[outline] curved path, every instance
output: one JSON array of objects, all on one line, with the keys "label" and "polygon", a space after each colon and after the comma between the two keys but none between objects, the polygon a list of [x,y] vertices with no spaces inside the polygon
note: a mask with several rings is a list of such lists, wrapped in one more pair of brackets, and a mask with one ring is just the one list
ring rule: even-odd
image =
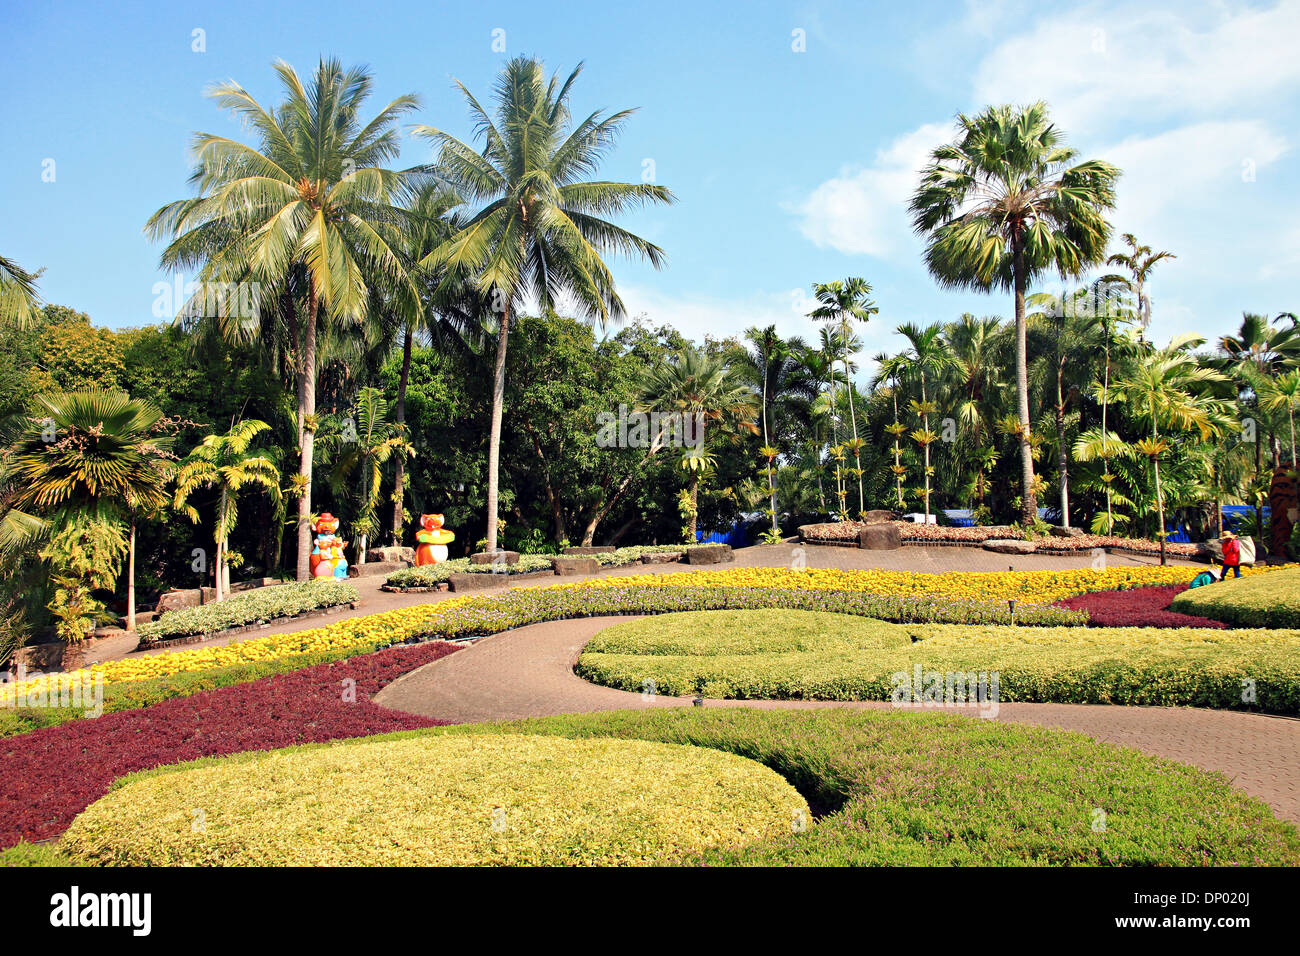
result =
[{"label": "curved path", "polygon": [[[690,698],[649,697],[592,684],[574,675],[572,668],[583,646],[599,631],[627,617],[605,617],[538,624],[481,639],[468,648],[409,673],[382,689],[373,702],[388,708],[453,722],[475,722],[624,709],[691,706]],[[1098,739],[1226,774],[1238,788],[1267,802],[1279,816],[1300,825],[1300,720],[1235,712],[1188,708],[1133,707],[1104,705],[1001,703],[996,719],[1017,723],[1079,731]],[[767,709],[832,707],[889,708],[888,702],[708,701],[705,706],[741,706]],[[971,711],[953,707],[950,712],[968,715]]]}]

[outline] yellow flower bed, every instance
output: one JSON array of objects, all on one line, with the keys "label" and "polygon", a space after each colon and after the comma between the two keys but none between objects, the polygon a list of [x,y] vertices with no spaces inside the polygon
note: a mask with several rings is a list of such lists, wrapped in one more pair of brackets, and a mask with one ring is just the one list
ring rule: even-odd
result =
[{"label": "yellow flower bed", "polygon": [[[1204,568],[1180,566],[1145,566],[1101,569],[1074,569],[1062,571],[966,572],[929,573],[880,570],[753,568],[685,572],[629,577],[607,577],[562,588],[604,587],[724,586],[788,589],[792,588],[865,591],[874,593],[970,600],[1015,600],[1030,604],[1047,604],[1087,592],[1187,583]],[[1246,575],[1266,573],[1274,568],[1245,569]]]},{"label": "yellow flower bed", "polygon": [[788,834],[812,817],[805,799],[778,773],[754,761],[715,749],[639,740],[591,739],[511,734],[496,736],[431,735],[229,758],[204,766],[150,774],[127,782],[77,816],[60,847],[79,862],[113,865],[453,866],[480,865],[643,865],[669,862],[686,854],[714,848],[732,848]]}]

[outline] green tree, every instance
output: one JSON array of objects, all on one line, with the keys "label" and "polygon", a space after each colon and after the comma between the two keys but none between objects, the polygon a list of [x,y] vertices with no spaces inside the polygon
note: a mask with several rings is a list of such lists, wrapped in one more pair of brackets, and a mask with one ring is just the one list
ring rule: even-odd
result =
[{"label": "green tree", "polygon": [[1118,168],[1099,160],[1076,162],[1077,151],[1063,145],[1063,135],[1050,121],[1046,104],[1039,102],[1027,107],[992,106],[975,116],[958,116],[959,139],[934,151],[910,204],[915,229],[926,238],[925,261],[930,272],[943,287],[1013,290],[1016,333],[1016,375],[1021,458],[1022,520],[1027,524],[1037,519],[1030,417],[1025,308],[1026,287],[1038,276],[1053,269],[1063,277],[1075,276],[1103,260],[1111,229],[1103,214],[1114,206]]},{"label": "green tree", "polygon": [[414,95],[399,96],[367,122],[359,114],[374,85],[371,73],[358,67],[345,71],[337,60],[322,59],[307,87],[290,65],[278,60],[273,66],[284,88],[285,100],[268,110],[233,80],[216,86],[209,95],[258,134],[256,147],[214,134],[196,135],[197,168],[191,178],[200,195],[164,206],[151,217],[146,229],[153,238],[174,237],[161,256],[164,268],[199,266],[200,296],[218,289],[214,310],[207,301],[186,303],[186,311],[212,315],[228,338],[247,342],[258,324],[232,306],[224,290],[245,290],[252,284],[261,321],[268,321],[286,302],[297,382],[299,470],[293,489],[297,497],[297,576],[300,581],[310,577],[312,485],[319,333],[362,321],[375,291],[386,288],[411,313],[419,311],[409,274],[385,237],[385,226],[403,217],[393,201],[403,177],[384,166],[400,152],[398,119],[419,103]]},{"label": "green tree", "polygon": [[662,249],[603,218],[648,203],[670,203],[674,197],[665,187],[647,183],[631,184],[588,179],[612,146],[631,110],[606,115],[600,110],[573,124],[568,100],[581,65],[561,83],[557,75],[547,80],[541,62],[520,56],[507,64],[497,82],[495,120],[461,82],[456,85],[465,97],[483,145],[481,151],[436,128],[418,125],[414,131],[440,147],[439,170],[468,202],[482,204],[463,227],[421,264],[445,269],[448,283],[457,275],[472,275],[496,312],[496,351],[488,458],[486,550],[497,549],[500,447],[508,338],[512,316],[530,293],[544,312],[554,310],[558,296],[568,293],[582,313],[603,322],[620,318],[625,310],[604,257],[614,252],[640,256],[659,268],[665,258]]},{"label": "green tree", "polygon": [[1121,238],[1128,248],[1127,252],[1110,254],[1106,260],[1106,264],[1126,268],[1127,275],[1116,274],[1104,276],[1101,281],[1120,284],[1135,296],[1139,338],[1149,326],[1151,315],[1151,303],[1145,289],[1155,266],[1164,260],[1177,258],[1173,253],[1166,251],[1155,252],[1150,246],[1139,243],[1133,233],[1124,233]]},{"label": "green tree", "polygon": [[334,457],[333,480],[340,488],[355,475],[359,477],[359,505],[353,527],[360,539],[357,548],[357,565],[365,564],[368,541],[379,533],[378,509],[380,498],[383,466],[395,455],[398,463],[415,452],[404,436],[404,430],[389,419],[389,408],[380,388],[364,387],[359,391],[355,412],[355,420],[347,431],[333,436],[332,448],[321,449],[327,458]]},{"label": "green tree", "polygon": [[920,401],[912,401],[909,406],[922,420],[922,429],[913,432],[911,436],[923,450],[924,498],[924,512],[927,524],[930,516],[932,467],[930,461],[930,445],[939,437],[929,428],[929,415],[938,411],[938,406],[930,400],[927,391],[927,379],[932,383],[955,365],[955,361],[942,337],[942,326],[936,325],[922,328],[913,323],[905,323],[896,330],[908,340],[910,348],[900,354],[902,374],[917,379],[920,386]]},{"label": "green tree", "polygon": [[39,299],[37,288],[37,280],[40,274],[26,272],[12,259],[0,255],[0,325],[9,325],[21,328],[27,327],[35,323]]}]

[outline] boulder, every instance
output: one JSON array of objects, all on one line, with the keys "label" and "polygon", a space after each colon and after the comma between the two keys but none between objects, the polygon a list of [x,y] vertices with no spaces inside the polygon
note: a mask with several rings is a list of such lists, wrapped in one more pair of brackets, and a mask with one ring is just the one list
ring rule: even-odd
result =
[{"label": "boulder", "polygon": [[687,563],[703,565],[723,563],[734,561],[734,554],[730,545],[723,544],[713,544],[689,548],[685,551]]},{"label": "boulder", "polygon": [[558,556],[553,559],[555,574],[567,576],[595,574],[599,568],[599,563],[594,557],[574,556]]},{"label": "boulder", "polygon": [[1013,539],[992,539],[983,542],[983,549],[998,553],[1016,555],[1026,555],[1036,552],[1037,546],[1035,542]]},{"label": "boulder", "polygon": [[563,549],[563,554],[568,555],[588,555],[612,553],[616,550],[614,546],[610,545],[608,546],[571,546]]},{"label": "boulder", "polygon": [[866,512],[862,519],[863,524],[875,524],[885,522],[889,522],[895,520],[895,514],[892,510],[878,509]]},{"label": "boulder", "polygon": [[161,595],[156,604],[155,613],[161,614],[169,611],[201,606],[202,600],[202,593],[200,589],[172,589]]},{"label": "boulder", "polygon": [[379,563],[405,562],[413,566],[415,558],[414,548],[403,546],[384,546],[367,548],[367,562],[373,561]]},{"label": "boulder", "polygon": [[470,555],[471,563],[477,565],[486,565],[501,562],[508,565],[517,565],[521,557],[519,552],[499,550],[493,553],[481,552]]},{"label": "boulder", "polygon": [[902,546],[902,542],[899,528],[891,522],[868,523],[859,533],[859,548],[870,550],[896,550]]},{"label": "boulder", "polygon": [[1085,533],[1083,529],[1072,527],[1052,526],[1049,531],[1052,536],[1064,538],[1082,537]]},{"label": "boulder", "polygon": [[673,563],[679,562],[683,556],[682,552],[652,552],[641,555],[640,560],[642,564],[649,565]]}]

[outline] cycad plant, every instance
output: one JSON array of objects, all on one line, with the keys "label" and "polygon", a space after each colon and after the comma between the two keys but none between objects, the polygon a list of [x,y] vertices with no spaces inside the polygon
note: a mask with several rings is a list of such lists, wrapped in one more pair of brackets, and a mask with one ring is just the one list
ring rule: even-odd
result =
[{"label": "cycad plant", "polygon": [[234,423],[225,435],[207,435],[181,463],[177,472],[173,506],[197,523],[200,515],[190,500],[201,489],[216,488],[218,493],[214,528],[216,600],[223,600],[229,588],[227,552],[229,537],[238,520],[238,495],[246,486],[260,487],[274,496],[279,494],[279,472],[268,456],[251,450],[253,438],[270,427],[259,419]]},{"label": "cycad plant", "polygon": [[471,206],[478,206],[462,227],[420,264],[444,270],[446,284],[471,275],[496,311],[496,346],[488,462],[486,551],[497,550],[500,440],[505,387],[507,345],[511,319],[530,295],[544,313],[554,309],[561,295],[567,295],[580,312],[603,323],[623,317],[624,307],[604,258],[613,254],[631,254],[661,268],[665,258],[661,248],[604,218],[648,204],[673,202],[669,189],[652,183],[623,183],[592,179],[632,111],[594,112],[574,124],[570,110],[570,96],[582,66],[561,82],[558,75],[547,78],[540,61],[522,56],[506,64],[495,86],[496,114],[490,114],[462,83],[455,84],[466,99],[482,148],[476,149],[448,133],[429,126],[416,126],[414,132],[439,148],[439,171]]}]

